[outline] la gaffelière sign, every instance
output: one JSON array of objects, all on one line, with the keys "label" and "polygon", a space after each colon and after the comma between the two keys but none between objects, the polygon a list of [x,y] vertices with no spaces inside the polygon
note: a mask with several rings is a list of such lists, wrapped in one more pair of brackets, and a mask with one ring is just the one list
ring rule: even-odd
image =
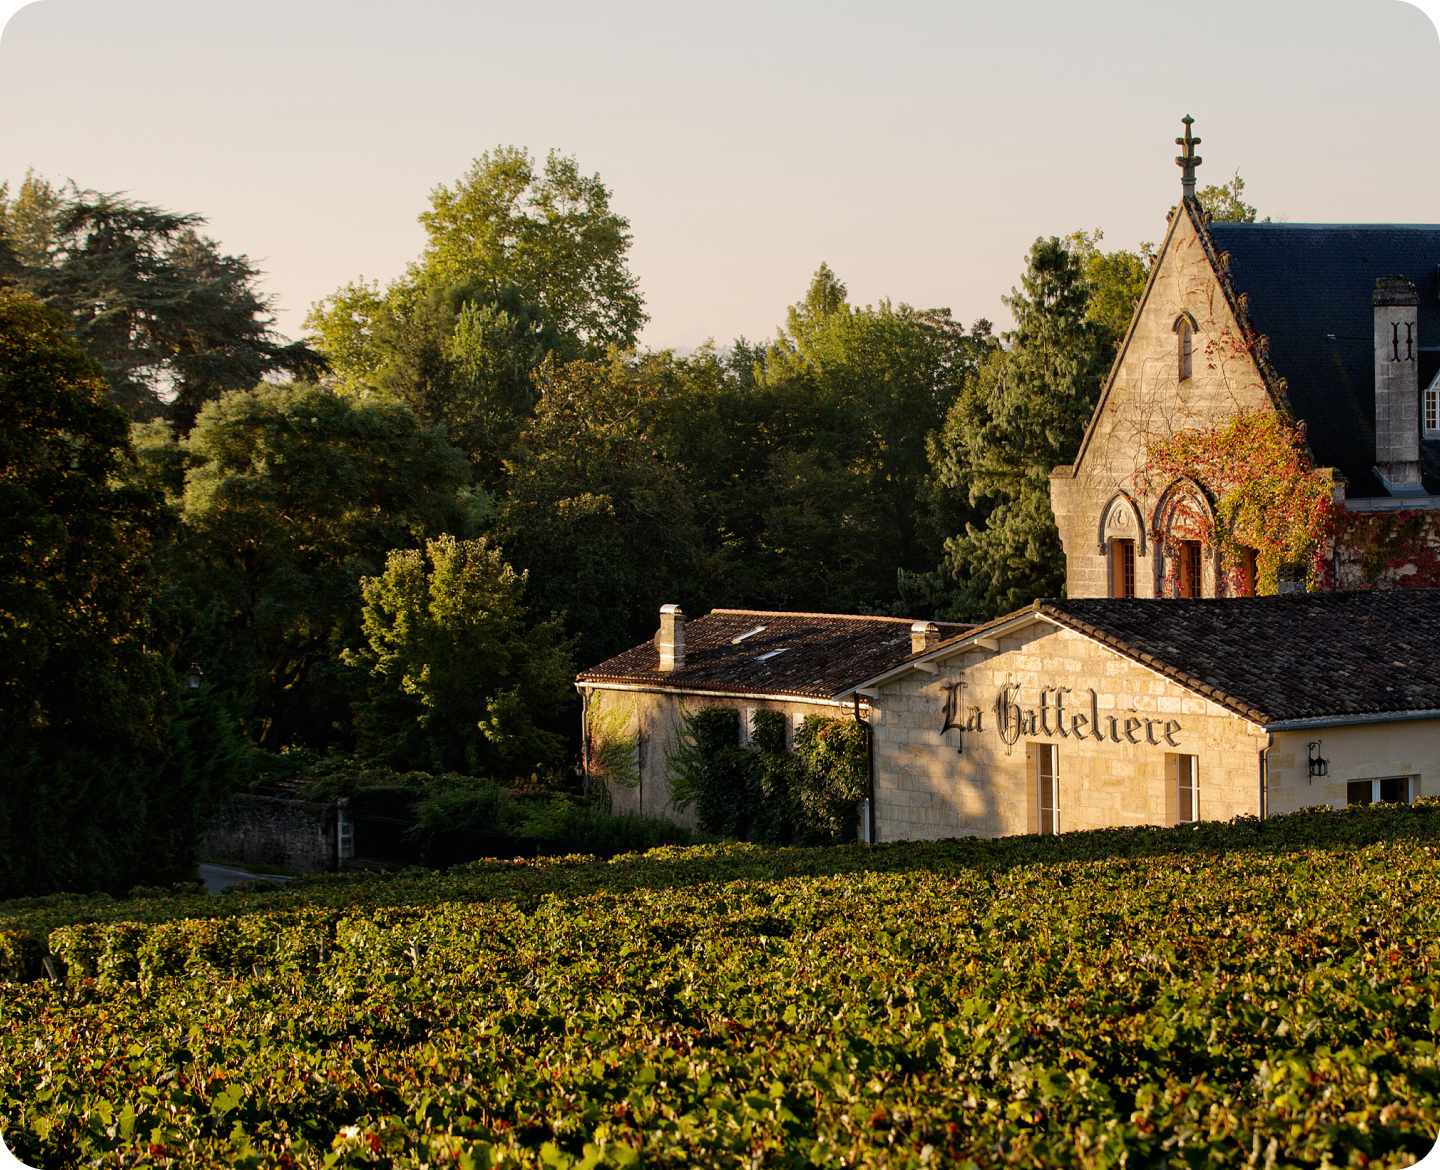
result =
[{"label": "la gaffeli\u00e8re sign", "polygon": [[1180,747],[1176,737],[1182,729],[1180,722],[1172,718],[1156,718],[1135,712],[1101,715],[1095,689],[1045,686],[1038,689],[1038,707],[1020,707],[1021,685],[1008,681],[998,688],[988,711],[980,705],[965,706],[966,683],[962,680],[944,685],[942,734],[951,730],[984,734],[987,717],[992,717],[1002,742],[1011,747],[1023,736],[1044,736],[1124,744]]}]

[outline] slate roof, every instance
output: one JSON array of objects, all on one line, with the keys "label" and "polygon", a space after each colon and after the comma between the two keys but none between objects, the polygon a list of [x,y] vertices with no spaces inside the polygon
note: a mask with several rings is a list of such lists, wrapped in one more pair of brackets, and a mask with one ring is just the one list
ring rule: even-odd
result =
[{"label": "slate roof", "polygon": [[1032,611],[1081,632],[1261,725],[1295,719],[1440,710],[1440,589],[1402,589],[1226,599],[1107,599],[1043,600],[971,632],[977,635]]},{"label": "slate roof", "polygon": [[[1292,408],[1307,423],[1307,435],[1318,465],[1338,468],[1348,479],[1347,495],[1353,498],[1384,497],[1388,494],[1375,476],[1374,421],[1373,293],[1377,277],[1399,273],[1417,284],[1421,387],[1427,386],[1440,368],[1440,225],[1341,225],[1213,223],[1207,228],[1217,252],[1230,254],[1228,275],[1236,290],[1248,296],[1250,321],[1257,332],[1269,338],[1270,365],[1285,379]],[[1422,442],[1423,478],[1430,494],[1440,494],[1440,441]]]},{"label": "slate roof", "polygon": [[[653,642],[637,646],[576,676],[579,683],[619,683],[679,691],[711,691],[830,699],[846,685],[889,669],[911,655],[911,619],[719,609],[685,623],[685,668],[661,673],[658,650]],[[938,623],[943,640],[959,635],[971,626],[959,623]],[[759,626],[764,630],[736,641]]]}]

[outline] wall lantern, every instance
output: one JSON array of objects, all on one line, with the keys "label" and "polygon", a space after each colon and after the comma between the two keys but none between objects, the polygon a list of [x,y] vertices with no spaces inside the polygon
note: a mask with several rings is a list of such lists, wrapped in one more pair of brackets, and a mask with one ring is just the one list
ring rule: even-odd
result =
[{"label": "wall lantern", "polygon": [[189,689],[193,690],[197,690],[200,686],[204,673],[197,662],[193,661],[187,673]]},{"label": "wall lantern", "polygon": [[1324,777],[1328,775],[1328,760],[1322,757],[1319,753],[1321,741],[1314,741],[1307,744],[1308,754],[1308,777]]}]

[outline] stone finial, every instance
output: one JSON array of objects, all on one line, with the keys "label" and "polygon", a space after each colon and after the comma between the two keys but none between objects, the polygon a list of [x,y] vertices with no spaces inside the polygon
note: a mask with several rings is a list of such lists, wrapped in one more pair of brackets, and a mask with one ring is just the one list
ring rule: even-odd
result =
[{"label": "stone finial", "polygon": [[1184,147],[1184,154],[1176,158],[1176,164],[1182,168],[1182,192],[1184,198],[1193,198],[1195,193],[1195,169],[1203,162],[1202,158],[1194,154],[1194,147],[1201,143],[1201,138],[1191,136],[1191,127],[1195,119],[1188,114],[1181,119],[1186,129],[1184,136],[1175,140],[1176,144]]}]

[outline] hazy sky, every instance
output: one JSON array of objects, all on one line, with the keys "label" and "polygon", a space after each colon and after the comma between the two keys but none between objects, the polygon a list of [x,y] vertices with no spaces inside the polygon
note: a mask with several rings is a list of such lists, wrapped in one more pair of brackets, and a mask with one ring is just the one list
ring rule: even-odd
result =
[{"label": "hazy sky", "polygon": [[1110,247],[1159,240],[1180,187],[1173,140],[1187,111],[1197,119],[1202,186],[1240,170],[1261,213],[1296,222],[1440,221],[1440,36],[1422,11],[1398,0],[1058,2],[731,3],[293,0],[222,4],[193,0],[42,0],[18,11],[0,38],[0,177],[16,185],[27,169],[208,217],[208,234],[261,265],[282,331],[298,336],[309,303],[359,275],[390,280],[421,250],[418,215],[435,183],[455,181],[479,152],[502,143],[569,153],[608,184],[635,237],[630,259],[652,315],[642,340],[654,348],[769,336],[822,260],[830,263],[859,303],[890,299],[1008,322],[1000,297],[1016,283],[1034,237],[1100,226]]}]

